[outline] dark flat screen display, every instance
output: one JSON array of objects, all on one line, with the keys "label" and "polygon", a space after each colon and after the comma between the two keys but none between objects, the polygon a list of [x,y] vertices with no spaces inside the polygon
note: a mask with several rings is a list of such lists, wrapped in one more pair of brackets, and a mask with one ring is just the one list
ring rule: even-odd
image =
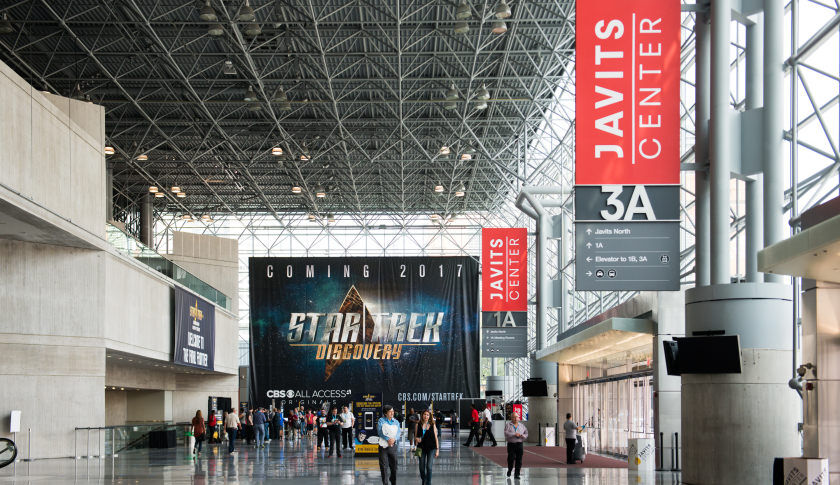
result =
[{"label": "dark flat screen display", "polygon": [[673,342],[664,341],[665,359],[669,375],[697,374],[742,373],[741,364],[740,340],[738,335],[724,335],[722,336],[707,336],[675,338]]},{"label": "dark flat screen display", "polygon": [[528,397],[546,397],[548,394],[547,388],[547,384],[545,380],[539,379],[541,380],[530,380],[522,381],[523,396]]}]

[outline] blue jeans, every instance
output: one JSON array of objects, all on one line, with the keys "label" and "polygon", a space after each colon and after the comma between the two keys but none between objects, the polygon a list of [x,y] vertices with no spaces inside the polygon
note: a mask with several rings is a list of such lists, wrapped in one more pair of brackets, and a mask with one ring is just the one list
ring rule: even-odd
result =
[{"label": "blue jeans", "polygon": [[432,469],[434,458],[434,450],[427,451],[423,450],[421,457],[419,459],[419,469],[421,480],[424,485],[430,485],[432,478]]},{"label": "blue jeans", "polygon": [[264,445],[265,435],[265,427],[262,423],[254,426],[255,430],[255,434],[256,444],[257,447]]},{"label": "blue jeans", "polygon": [[228,428],[227,431],[228,438],[229,444],[229,452],[232,453],[235,449],[235,443],[237,432],[237,428]]}]

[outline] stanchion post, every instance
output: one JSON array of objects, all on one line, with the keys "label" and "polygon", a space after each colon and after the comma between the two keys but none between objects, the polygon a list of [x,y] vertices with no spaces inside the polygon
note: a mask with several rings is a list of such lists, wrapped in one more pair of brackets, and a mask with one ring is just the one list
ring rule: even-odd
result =
[{"label": "stanchion post", "polygon": [[88,427],[87,430],[86,449],[86,459],[90,459],[91,458],[90,451],[90,427]]},{"label": "stanchion post", "polygon": [[98,458],[101,459],[103,455],[103,451],[102,449],[103,445],[102,436],[102,430],[101,428],[97,428],[97,442]]},{"label": "stanchion post", "polygon": [[542,446],[542,435],[541,430],[542,428],[542,424],[538,422],[538,431],[537,446]]},{"label": "stanchion post", "polygon": [[659,453],[660,457],[659,464],[659,470],[664,470],[664,432],[660,432],[659,435]]},{"label": "stanchion post", "polygon": [[28,428],[28,434],[27,453],[27,457],[24,461],[28,462],[32,462],[31,447],[32,437],[31,432],[31,428],[32,427]]},{"label": "stanchion post", "polygon": [[679,455],[679,434],[680,433],[676,432],[674,433],[675,437],[675,446],[676,466],[676,470],[679,471],[680,470]]}]

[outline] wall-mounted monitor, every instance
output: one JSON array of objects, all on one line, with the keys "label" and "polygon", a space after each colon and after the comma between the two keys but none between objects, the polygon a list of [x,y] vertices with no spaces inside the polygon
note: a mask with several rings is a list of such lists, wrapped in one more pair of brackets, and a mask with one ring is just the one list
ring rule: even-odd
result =
[{"label": "wall-mounted monitor", "polygon": [[663,341],[667,371],[669,375],[738,373],[742,372],[741,361],[740,340],[738,335],[723,335],[719,336],[705,336],[676,338],[672,341]]},{"label": "wall-mounted monitor", "polygon": [[523,397],[548,397],[547,382],[543,379],[530,379],[522,382]]}]

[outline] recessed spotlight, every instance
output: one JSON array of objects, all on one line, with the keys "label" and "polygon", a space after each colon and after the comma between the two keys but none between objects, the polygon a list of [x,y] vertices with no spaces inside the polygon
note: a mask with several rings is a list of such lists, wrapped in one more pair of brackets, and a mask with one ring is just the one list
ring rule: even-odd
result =
[{"label": "recessed spotlight", "polygon": [[112,155],[116,152],[115,151],[114,147],[110,146],[105,146],[104,149],[104,153],[107,155]]},{"label": "recessed spotlight", "polygon": [[282,148],[280,147],[273,147],[272,150],[272,155],[276,156],[280,156],[284,153]]},{"label": "recessed spotlight", "polygon": [[141,154],[135,159],[139,161],[144,161],[148,160],[148,155],[146,154]]},{"label": "recessed spotlight", "polygon": [[149,188],[149,192],[152,193],[157,193],[159,190],[157,186],[150,186]]}]

